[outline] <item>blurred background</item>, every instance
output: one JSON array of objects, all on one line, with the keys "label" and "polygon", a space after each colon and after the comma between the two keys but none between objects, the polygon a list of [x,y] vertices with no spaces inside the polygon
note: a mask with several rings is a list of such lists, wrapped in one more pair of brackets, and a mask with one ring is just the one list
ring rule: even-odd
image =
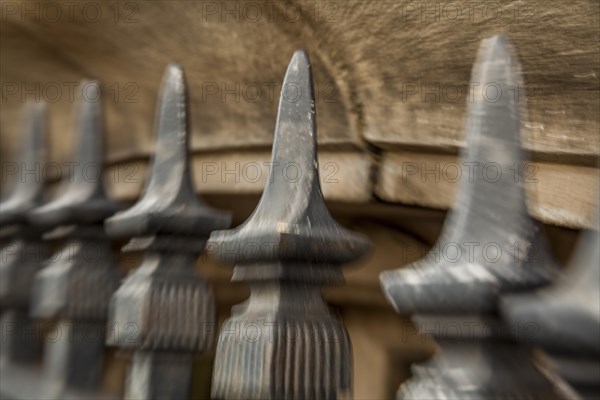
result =
[{"label": "blurred background", "polygon": [[[367,399],[392,397],[400,383],[410,376],[410,363],[426,359],[434,349],[432,341],[415,333],[407,319],[395,314],[381,292],[378,276],[381,271],[400,267],[423,256],[436,241],[457,186],[457,154],[463,144],[463,124],[469,93],[470,72],[480,39],[499,33],[508,34],[519,53],[526,85],[518,89],[529,109],[523,125],[523,142],[533,162],[528,168],[526,184],[530,214],[544,224],[555,255],[564,265],[568,261],[580,230],[591,226],[597,199],[600,114],[600,6],[596,0],[515,2],[291,1],[1,1],[0,81],[1,87],[0,152],[3,162],[16,161],[21,140],[20,111],[27,100],[48,102],[51,162],[66,163],[73,149],[74,100],[86,90],[80,79],[98,79],[102,84],[108,170],[106,184],[112,197],[133,203],[143,186],[154,143],[154,110],[162,73],[169,62],[183,65],[189,84],[194,177],[198,191],[212,206],[234,212],[234,226],[243,222],[255,208],[266,181],[278,99],[287,64],[295,49],[306,48],[311,58],[315,82],[321,180],[327,204],[336,219],[349,228],[365,233],[375,243],[372,255],[345,269],[346,285],[324,289],[326,300],[340,313],[350,333],[354,354],[354,396]],[[216,289],[220,321],[249,294],[245,286],[229,283],[233,266],[216,264],[210,256],[201,258],[198,268]],[[120,389],[127,360],[124,354],[112,351],[104,384]],[[208,393],[213,352],[198,360],[194,392],[199,399]],[[60,180],[55,168],[42,172],[51,183]],[[123,269],[135,267],[137,260],[129,256],[123,260]],[[10,188],[10,177],[2,175],[2,192]]]}]

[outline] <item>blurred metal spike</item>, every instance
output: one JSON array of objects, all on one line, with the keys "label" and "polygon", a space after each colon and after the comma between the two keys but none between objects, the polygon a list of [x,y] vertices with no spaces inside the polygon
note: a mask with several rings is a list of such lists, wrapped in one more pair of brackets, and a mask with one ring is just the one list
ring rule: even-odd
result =
[{"label": "blurred metal spike", "polygon": [[25,140],[21,158],[18,163],[14,188],[4,203],[0,203],[0,226],[7,231],[6,243],[0,250],[0,308],[2,312],[2,330],[6,335],[0,344],[2,363],[17,363],[26,364],[35,361],[39,355],[40,347],[34,336],[25,334],[34,330],[34,323],[28,316],[33,277],[39,268],[41,259],[47,251],[45,244],[41,239],[42,232],[28,224],[27,213],[32,209],[40,205],[44,196],[44,182],[41,176],[41,170],[46,158],[45,136],[46,122],[46,104],[42,102],[25,104],[23,123]]},{"label": "blurred metal spike", "polygon": [[[216,306],[212,290],[201,276],[194,272],[197,257],[204,249],[210,230],[229,227],[231,215],[209,208],[196,196],[190,173],[188,113],[188,105],[184,72],[179,65],[169,65],[164,75],[157,111],[156,128],[156,148],[148,183],[140,200],[129,209],[105,221],[105,228],[109,235],[116,237],[145,236],[133,238],[123,251],[143,251],[144,257],[141,266],[127,277],[112,299],[109,326],[118,328],[106,339],[108,344],[135,351],[128,375],[125,398],[135,399],[182,399],[190,397],[193,354],[207,350],[211,342],[216,323],[215,316]],[[134,335],[124,327],[134,327]]]},{"label": "blurred metal spike", "polygon": [[188,143],[189,139],[187,90],[184,73],[180,66],[173,64],[167,67],[163,78],[160,96],[156,114],[156,151],[153,159],[150,177],[141,199],[131,208],[107,220],[105,225],[108,233],[115,237],[129,237],[159,233],[206,236],[213,230],[229,226],[230,218],[228,214],[220,213],[204,204],[194,192],[190,166]]},{"label": "blurred metal spike", "polygon": [[[548,252],[546,244],[540,236],[538,226],[527,213],[523,180],[520,173],[514,174],[515,166],[520,166],[516,172],[522,171],[523,158],[520,146],[520,106],[510,89],[521,82],[520,68],[512,47],[505,37],[497,36],[482,41],[472,74],[471,86],[497,85],[502,96],[493,103],[480,93],[468,107],[466,129],[467,144],[462,156],[465,165],[473,167],[474,173],[462,181],[455,206],[447,219],[436,249],[451,243],[459,248],[460,258],[449,260],[428,260],[410,268],[383,272],[380,279],[388,299],[402,313],[483,312],[495,310],[499,293],[548,284],[557,273],[558,267]],[[493,246],[499,255],[486,258],[482,251],[470,251],[468,246]],[[487,166],[494,166],[498,172],[492,179],[485,176]]]},{"label": "blurred metal spike", "polygon": [[[31,223],[40,226],[52,226],[85,223],[99,223],[116,212],[120,207],[105,195],[103,176],[103,139],[101,114],[100,87],[99,83],[92,81],[81,81],[80,86],[83,94],[78,100],[76,115],[76,124],[78,144],[71,170],[72,174],[68,176],[63,176],[62,185],[59,196],[49,203],[32,211],[29,216]],[[96,90],[98,95],[93,96],[89,95],[89,88]]]},{"label": "blurred metal spike", "polygon": [[[511,341],[505,325],[495,317],[500,294],[549,284],[559,271],[540,234],[538,225],[528,216],[521,173],[523,157],[520,145],[520,121],[521,105],[515,89],[522,88],[519,62],[508,39],[500,35],[481,41],[471,80],[471,88],[497,87],[497,95],[494,99],[486,97],[487,91],[477,91],[468,107],[466,127],[466,148],[462,156],[465,166],[473,167],[475,174],[462,181],[455,207],[447,219],[441,236],[428,258],[422,259],[406,268],[382,273],[380,278],[386,296],[399,313],[416,314],[414,318],[422,331],[432,332],[440,344],[441,351],[428,368],[415,369],[415,377],[403,385],[398,395],[403,398],[509,398],[515,396],[538,398],[560,398],[564,395],[532,364],[526,351]],[[447,322],[459,327],[456,337],[448,338]],[[445,252],[449,245],[457,250],[457,256],[448,257]],[[493,165],[497,172],[490,177],[486,172]],[[492,256],[486,251],[491,247],[495,248]]]},{"label": "blurred metal spike", "polygon": [[[64,177],[60,195],[53,201],[29,212],[29,223],[41,229],[56,229],[44,235],[45,239],[63,239],[64,245],[44,263],[44,267],[35,275],[32,292],[30,314],[36,319],[56,321],[58,340],[45,343],[43,375],[34,378],[39,384],[30,386],[29,398],[63,399],[71,397],[99,399],[106,396],[100,389],[104,356],[104,339],[108,305],[111,295],[117,287],[120,277],[110,242],[103,230],[102,220],[117,210],[119,206],[106,197],[103,185],[103,147],[99,98],[93,101],[85,97],[80,99],[77,126],[79,143],[72,171],[74,175]],[[98,83],[84,81],[80,86],[98,88]],[[84,94],[89,94],[89,90],[83,90]]]},{"label": "blurred metal spike", "polygon": [[[454,212],[450,221],[456,228],[452,232],[461,237],[452,236],[451,239],[484,234],[494,239],[501,239],[501,245],[514,244],[504,233],[515,233],[517,239],[525,239],[531,234],[533,222],[528,214],[522,174],[523,152],[521,147],[520,128],[521,106],[522,85],[521,69],[515,50],[505,36],[495,36],[482,41],[473,67],[470,86],[474,92],[473,97],[468,106],[465,128],[466,144],[462,157],[470,165],[474,165],[477,173],[474,179],[463,180]],[[481,224],[482,220],[493,227],[488,234]],[[498,167],[501,176],[495,177],[497,170],[490,173],[489,167]],[[505,212],[490,213],[490,208]],[[512,173],[518,165],[517,174]],[[493,98],[489,93],[496,93]],[[484,164],[481,168],[477,163]]]},{"label": "blurred metal spike", "polygon": [[589,399],[597,398],[600,391],[600,235],[597,230],[583,233],[573,259],[564,276],[552,286],[530,293],[506,295],[502,301],[502,311],[509,321],[518,327],[533,327],[536,329],[522,329],[515,332],[523,343],[542,346],[554,360],[557,372],[572,385],[582,398]]},{"label": "blurred metal spike", "polygon": [[46,103],[42,102],[36,103],[31,102],[26,104],[23,116],[23,124],[26,141],[17,167],[15,185],[8,198],[0,204],[0,226],[5,227],[9,225],[27,223],[27,213],[32,209],[40,205],[43,199],[44,182],[41,175],[41,168],[46,156],[45,140],[46,118]]},{"label": "blurred metal spike", "polygon": [[[290,62],[282,88],[269,179],[259,204],[249,220],[234,230],[212,232],[209,244],[223,262],[237,262],[232,280],[249,282],[251,290],[250,298],[243,304],[232,308],[232,317],[223,323],[217,350],[213,378],[212,397],[218,399],[265,399],[336,398],[351,394],[351,350],[347,333],[342,323],[330,313],[321,296],[321,285],[342,283],[341,263],[355,260],[369,249],[368,239],[339,227],[325,207],[319,181],[316,144],[315,106],[309,60],[304,51],[297,51]],[[239,337],[248,327],[259,330],[255,341]],[[296,173],[290,177],[287,172],[292,165]]]}]

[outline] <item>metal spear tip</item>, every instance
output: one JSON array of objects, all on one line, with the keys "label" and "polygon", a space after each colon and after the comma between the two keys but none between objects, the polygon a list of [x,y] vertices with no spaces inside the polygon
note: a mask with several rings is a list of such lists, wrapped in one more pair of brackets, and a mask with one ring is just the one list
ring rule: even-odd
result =
[{"label": "metal spear tip", "polygon": [[[557,266],[539,232],[539,226],[528,215],[522,173],[523,154],[520,143],[520,115],[522,106],[508,90],[520,81],[520,67],[508,40],[501,35],[482,41],[472,73],[471,86],[478,93],[468,107],[466,127],[466,147],[462,154],[463,165],[475,166],[473,171],[463,173],[455,204],[445,223],[442,234],[429,256],[401,270],[387,271],[381,274],[381,283],[389,299],[399,312],[408,313],[419,312],[432,313],[493,311],[497,309],[498,296],[502,293],[542,286],[551,282],[558,270]],[[489,98],[481,88],[494,86],[498,89],[494,98]],[[454,249],[454,253],[447,253],[448,248]],[[491,247],[495,254],[488,253]]]},{"label": "metal spear tip", "polygon": [[104,188],[103,175],[104,156],[100,93],[100,86],[98,82],[85,80],[78,83],[82,93],[78,100],[76,112],[76,132],[78,143],[77,148],[72,166],[67,173],[63,173],[62,185],[59,195],[51,202],[30,212],[28,218],[33,225],[48,227],[62,225],[84,223],[99,223],[119,209],[120,205],[107,198]]},{"label": "metal spear tip", "polygon": [[46,131],[46,102],[29,102],[24,106],[23,119],[24,135],[26,139],[21,154],[21,159],[16,161],[13,190],[9,196],[4,202],[0,202],[0,225],[5,226],[12,224],[21,224],[27,222],[27,212],[40,205],[43,200],[44,181],[41,172],[46,159],[45,135]]},{"label": "metal spear tip", "polygon": [[[259,204],[249,220],[235,230],[213,232],[209,241],[220,259],[226,262],[284,260],[341,263],[356,260],[370,248],[370,243],[366,237],[346,230],[335,222],[326,208],[321,191],[318,169],[315,103],[310,63],[306,52],[300,50],[295,52],[288,66],[281,92],[268,183],[264,190]],[[258,251],[248,252],[243,249],[250,244]]]},{"label": "metal spear tip", "polygon": [[542,346],[546,350],[578,356],[600,355],[600,235],[597,230],[584,232],[577,247],[575,255],[565,273],[553,286],[529,293],[506,295],[501,301],[501,310],[511,325],[518,327],[514,331],[520,340]]},{"label": "metal spear tip", "polygon": [[464,239],[472,239],[485,245],[499,245],[508,255],[508,245],[536,243],[535,232],[538,228],[529,216],[527,209],[523,173],[526,169],[527,160],[521,147],[520,115],[526,110],[524,101],[520,101],[512,89],[522,87],[521,68],[514,49],[505,36],[494,36],[481,42],[472,72],[471,87],[475,92],[474,101],[469,102],[465,127],[466,145],[461,155],[464,165],[474,166],[472,171],[464,171],[455,205],[444,230],[447,234],[444,239],[464,243]]},{"label": "metal spear tip", "polygon": [[163,77],[156,113],[155,129],[156,143],[149,180],[139,201],[132,207],[106,220],[105,229],[111,237],[126,237],[143,236],[160,233],[185,235],[206,236],[213,230],[227,228],[230,224],[230,214],[212,209],[202,202],[195,193],[190,167],[189,150],[189,117],[186,80],[182,66],[172,64],[167,67]]},{"label": "metal spear tip", "polygon": [[[502,147],[503,144],[513,150],[520,147],[520,114],[525,111],[525,107],[520,107],[525,101],[525,94],[520,65],[516,51],[507,37],[499,35],[481,41],[472,71],[470,86],[472,98],[468,105],[466,129],[467,140],[470,136],[484,137],[495,145]],[[498,153],[501,149],[489,149]]]}]

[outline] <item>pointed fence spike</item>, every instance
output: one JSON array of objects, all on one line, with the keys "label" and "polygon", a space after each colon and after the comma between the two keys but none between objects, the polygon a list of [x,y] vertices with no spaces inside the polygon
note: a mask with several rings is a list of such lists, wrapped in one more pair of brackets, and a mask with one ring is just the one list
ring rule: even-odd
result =
[{"label": "pointed fence spike", "polygon": [[[512,341],[506,325],[497,318],[499,295],[506,293],[547,285],[558,274],[558,268],[540,236],[538,225],[528,216],[522,175],[523,157],[520,142],[520,115],[523,110],[521,93],[515,93],[521,86],[520,66],[508,38],[496,36],[481,42],[469,86],[476,89],[467,111],[466,132],[466,147],[462,155],[463,165],[473,168],[474,173],[464,174],[454,208],[449,215],[440,238],[428,256],[402,269],[383,272],[380,277],[384,293],[399,313],[412,315],[420,330],[433,334],[440,345],[440,351],[426,368],[416,368],[414,377],[403,385],[397,395],[401,398],[507,398],[513,395],[549,398],[564,398],[561,389],[534,366],[527,351]],[[449,325],[459,328],[450,338]]]},{"label": "pointed fence spike", "polygon": [[[355,260],[369,248],[368,240],[341,227],[333,219],[326,208],[321,190],[318,170],[316,132],[316,120],[312,78],[308,57],[304,51],[297,51],[289,64],[282,87],[268,181],[256,210],[244,224],[233,230],[212,232],[211,238],[220,259],[226,262],[242,262],[249,263],[257,261],[295,260],[321,262],[342,263]],[[257,251],[248,252],[243,246],[248,243],[257,243]]]},{"label": "pointed fence spike", "polygon": [[[399,312],[407,313],[420,312],[477,312],[491,311],[496,308],[498,292],[512,291],[527,287],[540,286],[550,283],[557,272],[558,268],[539,233],[539,227],[527,213],[522,171],[525,164],[520,144],[520,125],[519,118],[521,105],[510,89],[521,84],[520,67],[508,39],[503,36],[482,40],[471,78],[471,87],[498,87],[499,98],[488,99],[484,95],[485,91],[479,92],[468,106],[466,128],[466,147],[462,154],[463,164],[473,170],[463,175],[454,208],[450,213],[434,251],[443,251],[443,246],[455,246],[461,257],[443,257],[439,260],[428,259],[411,268],[383,272],[380,278],[386,295]],[[485,246],[485,251],[497,252],[488,256],[481,250]],[[468,249],[476,245],[480,248],[475,251]],[[440,298],[440,290],[444,295],[444,302]]]},{"label": "pointed fence spike", "polygon": [[[237,263],[232,280],[248,282],[252,292],[246,303],[232,308],[232,315],[222,326],[217,349],[213,378],[212,397],[221,399],[298,398],[337,398],[351,394],[351,352],[347,332],[341,321],[331,314],[321,296],[321,285],[343,283],[340,263],[356,260],[369,249],[368,239],[339,227],[326,209],[321,192],[318,172],[314,99],[309,61],[305,51],[296,51],[289,65],[281,92],[269,179],[256,210],[244,224],[233,230],[212,232],[209,245],[221,261]],[[246,340],[239,334],[249,328],[258,330],[256,340]],[[333,343],[328,343],[328,338],[335,338]],[[298,172],[292,175],[292,166]],[[303,338],[294,342],[294,336]]]},{"label": "pointed fence spike", "polygon": [[[204,249],[211,230],[227,228],[230,223],[230,215],[208,207],[196,196],[190,173],[187,91],[183,69],[177,65],[169,65],[164,75],[157,111],[156,124],[156,147],[148,182],[140,199],[134,206],[108,219],[105,223],[105,230],[113,237],[134,237],[123,251],[142,251],[144,256],[141,266],[128,276],[112,298],[109,326],[118,327],[107,339],[107,344],[134,351],[134,356],[128,374],[126,389],[126,398],[162,399],[189,398],[191,388],[193,355],[205,351],[211,343],[215,325],[216,304],[212,290],[205,280],[194,271],[197,258]],[[134,334],[123,328],[128,326],[136,328]]]},{"label": "pointed fence spike", "polygon": [[[510,245],[512,240],[528,240],[531,234],[533,222],[528,215],[522,175],[524,160],[520,134],[520,120],[524,98],[518,97],[523,93],[520,63],[517,59],[515,50],[505,36],[495,36],[482,41],[472,73],[470,87],[473,92],[472,101],[469,102],[465,127],[466,145],[463,157],[469,165],[474,166],[475,178],[463,180],[457,201],[450,223],[458,227],[452,232],[464,236],[476,236],[480,240],[482,233],[503,246]],[[481,223],[490,225],[494,228],[488,230],[482,229]],[[489,209],[497,209],[502,212],[491,213]]]},{"label": "pointed fence spike", "polygon": [[212,230],[229,226],[230,216],[225,213],[220,213],[209,207],[195,194],[191,175],[189,155],[189,135],[187,90],[185,78],[182,68],[178,65],[173,64],[168,66],[164,75],[156,115],[156,152],[153,158],[150,177],[141,198],[133,207],[122,212],[107,220],[105,225],[108,233],[114,237],[129,237],[159,233],[184,235],[207,236]]},{"label": "pointed fence spike", "polygon": [[103,138],[99,92],[98,82],[83,81],[80,85],[83,93],[77,104],[76,125],[78,144],[73,161],[71,175],[64,174],[59,194],[54,200],[31,211],[28,216],[29,222],[41,230],[53,230],[44,235],[44,239],[61,239],[63,244],[58,251],[44,262],[44,266],[34,277],[30,314],[39,320],[56,321],[57,340],[45,342],[43,374],[35,379],[39,384],[31,387],[37,390],[36,398],[60,399],[69,397],[76,393],[80,396],[105,397],[100,388],[104,356],[104,341],[109,300],[121,279],[110,242],[102,227],[103,220],[120,207],[107,197],[103,185]]},{"label": "pointed fence spike", "polygon": [[82,94],[76,104],[76,127],[78,143],[73,161],[67,168],[71,174],[63,173],[62,185],[58,196],[52,201],[47,204],[32,211],[29,217],[32,223],[39,226],[53,226],[83,223],[97,223],[114,214],[121,207],[106,196],[103,179],[104,159],[100,93],[100,84],[94,81],[82,81],[79,86],[82,90]]}]

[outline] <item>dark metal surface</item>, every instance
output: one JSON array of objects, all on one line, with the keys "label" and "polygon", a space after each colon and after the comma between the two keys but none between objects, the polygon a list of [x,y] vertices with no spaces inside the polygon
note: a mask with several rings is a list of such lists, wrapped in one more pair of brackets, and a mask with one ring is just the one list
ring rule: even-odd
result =
[{"label": "dark metal surface", "polygon": [[46,247],[41,237],[42,231],[28,224],[27,213],[42,203],[44,183],[37,171],[45,161],[45,141],[46,107],[45,103],[31,103],[26,105],[24,115],[24,133],[25,139],[21,159],[17,162],[14,187],[9,196],[0,203],[0,226],[2,238],[6,243],[0,251],[0,304],[3,339],[0,345],[0,356],[3,370],[10,367],[11,363],[29,364],[35,361],[39,355],[39,347],[35,332],[35,324],[28,316],[33,279],[40,266],[41,258],[46,251]]},{"label": "dark metal surface", "polygon": [[533,327],[526,335],[516,334],[526,344],[541,346],[553,357],[556,372],[572,385],[582,398],[593,399],[600,395],[600,236],[597,231],[589,231],[583,234],[573,260],[563,276],[552,286],[531,293],[510,295],[502,299],[502,311],[512,323],[521,326],[529,325]]},{"label": "dark metal surface", "polygon": [[190,396],[193,354],[202,352],[210,345],[215,329],[215,302],[213,292],[204,279],[194,271],[197,258],[204,249],[209,233],[214,229],[227,228],[231,222],[229,214],[209,208],[195,194],[190,168],[187,88],[183,71],[179,65],[169,65],[164,75],[156,118],[156,149],[148,182],[140,199],[134,206],[108,219],[105,223],[105,229],[111,237],[134,237],[123,251],[143,251],[142,265],[128,276],[112,298],[110,313],[108,344],[135,351],[128,375],[125,397],[129,399],[184,399]]},{"label": "dark metal surface", "polygon": [[251,290],[250,299],[232,309],[232,315],[221,327],[213,375],[212,397],[222,399],[274,399],[337,398],[351,395],[352,382],[351,347],[345,327],[328,309],[321,296],[321,285],[341,284],[343,280],[340,263],[356,260],[368,250],[369,242],[365,237],[346,230],[335,222],[326,208],[321,191],[318,172],[315,105],[309,60],[305,52],[297,51],[289,64],[282,88],[268,182],[258,205],[251,217],[237,229],[212,232],[209,245],[221,261],[237,263],[232,280],[247,282]]},{"label": "dark metal surface", "polygon": [[[44,351],[44,364],[41,376],[31,376],[19,384],[28,386],[29,395],[39,399],[60,399],[72,397],[102,398],[108,395],[101,392],[99,387],[104,356],[104,343],[105,325],[109,299],[118,284],[119,274],[111,249],[111,244],[104,233],[102,225],[104,218],[115,212],[119,206],[105,195],[103,183],[103,145],[100,100],[93,101],[82,96],[78,101],[76,113],[78,145],[71,175],[63,177],[63,186],[54,200],[30,212],[28,216],[29,223],[40,229],[53,230],[43,236],[47,240],[60,239],[65,242],[59,250],[44,262],[44,267],[36,274],[32,291],[31,316],[41,320],[59,321],[54,328],[55,340],[46,340]],[[98,83],[88,82],[87,86],[100,89]]]},{"label": "dark metal surface", "polygon": [[[397,396],[408,399],[540,398],[547,399],[564,397],[562,390],[533,365],[526,351],[513,342],[508,327],[497,317],[498,303],[500,294],[546,285],[557,275],[557,268],[540,234],[539,227],[528,215],[522,173],[524,165],[520,141],[520,117],[524,110],[524,93],[515,92],[523,87],[515,51],[506,37],[496,36],[482,41],[471,77],[471,86],[480,88],[493,85],[498,91],[494,97],[486,97],[486,91],[475,90],[468,106],[466,126],[466,148],[462,156],[463,165],[473,167],[472,179],[464,174],[454,209],[447,219],[441,236],[429,257],[405,268],[381,273],[381,282],[387,297],[399,313],[416,315],[412,318],[423,332],[432,332],[440,346],[439,352],[426,368],[415,368],[414,377],[401,387]],[[490,165],[494,167],[495,174],[487,174]],[[447,248],[453,248],[455,252],[447,253]]]}]

